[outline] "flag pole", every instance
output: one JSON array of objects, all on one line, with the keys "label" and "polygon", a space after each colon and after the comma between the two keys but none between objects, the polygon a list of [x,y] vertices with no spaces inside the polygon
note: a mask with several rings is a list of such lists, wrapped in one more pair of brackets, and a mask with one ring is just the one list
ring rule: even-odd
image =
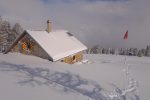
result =
[{"label": "flag pole", "polygon": [[[127,40],[128,38],[128,29],[124,35],[124,38],[122,39]],[[127,64],[126,59],[126,52],[125,55],[125,60],[124,64],[126,65]],[[125,43],[126,45],[126,42]]]},{"label": "flag pole", "polygon": [[[127,55],[125,51],[124,65],[126,66],[125,70],[127,81],[129,81],[129,67],[127,63]],[[128,30],[127,30],[124,35],[123,39],[125,40],[125,45],[128,38]],[[129,85],[127,82],[127,87]],[[125,46],[125,48],[126,48],[126,47]]]},{"label": "flag pole", "polygon": [[[125,94],[129,93],[127,92],[133,92],[129,90],[133,89],[136,94],[138,95],[138,82],[135,78],[134,80],[134,76],[133,78],[132,75],[130,74],[132,74],[130,69],[131,67],[127,62],[127,56],[125,53],[124,65],[125,63],[126,69],[125,70],[127,82],[126,85],[127,83],[127,88],[125,90]],[[128,30],[127,30],[124,36],[124,40],[126,40],[128,39]],[[126,41],[125,42],[126,45]]]}]

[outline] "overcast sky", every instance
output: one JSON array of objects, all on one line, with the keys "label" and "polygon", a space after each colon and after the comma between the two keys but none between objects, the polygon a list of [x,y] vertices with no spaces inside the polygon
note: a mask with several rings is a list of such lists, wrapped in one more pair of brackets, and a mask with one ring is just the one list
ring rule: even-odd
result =
[{"label": "overcast sky", "polygon": [[[46,22],[48,18],[52,21],[54,30],[59,29],[63,29],[67,30],[71,32],[80,40],[89,47],[96,45],[107,47],[135,47],[139,48],[146,47],[146,45],[150,44],[150,8],[149,3],[150,5],[150,0],[0,0],[0,15],[4,19],[11,21],[13,23],[18,22],[22,25],[24,29],[35,30],[42,30],[46,29]],[[124,33],[128,30],[129,32],[129,37],[127,41],[123,40]]]}]

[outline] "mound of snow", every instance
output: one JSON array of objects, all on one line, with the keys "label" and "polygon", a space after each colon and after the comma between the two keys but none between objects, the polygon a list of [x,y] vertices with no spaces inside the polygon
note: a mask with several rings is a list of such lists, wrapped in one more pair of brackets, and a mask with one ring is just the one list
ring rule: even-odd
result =
[{"label": "mound of snow", "polygon": [[[149,64],[150,66],[150,58],[146,57],[127,57],[126,59],[127,65],[124,64],[124,56],[108,55],[85,55],[88,60],[84,60],[76,64],[70,65],[58,62],[52,62],[37,57],[24,55],[17,53],[10,53],[5,55],[0,53],[0,78],[1,82],[0,87],[0,98],[3,100],[27,100],[25,99],[32,100],[47,100],[51,99],[56,100],[67,100],[65,99],[74,100],[141,100],[148,100],[149,96],[149,85],[150,79],[144,76],[150,76],[149,70],[150,70]],[[125,68],[130,64],[130,70]],[[127,69],[124,72],[123,69]]]}]

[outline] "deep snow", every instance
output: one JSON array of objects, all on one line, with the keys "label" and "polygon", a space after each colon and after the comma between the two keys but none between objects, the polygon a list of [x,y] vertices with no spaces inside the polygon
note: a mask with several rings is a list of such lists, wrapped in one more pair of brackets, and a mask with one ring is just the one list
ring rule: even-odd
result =
[{"label": "deep snow", "polygon": [[60,62],[55,62],[53,63],[49,61],[36,57],[32,56],[28,56],[17,53],[10,53],[5,55],[0,53],[0,99],[3,100],[51,100],[49,99],[56,100],[89,100],[87,99],[103,100],[149,100],[150,96],[149,97],[150,89],[150,78],[148,78],[150,75],[149,70],[150,72],[150,58],[146,57],[126,57],[126,65],[125,62],[125,56],[111,55],[85,55],[84,59],[88,59],[88,62],[84,64],[79,63],[72,65],[65,64]]}]

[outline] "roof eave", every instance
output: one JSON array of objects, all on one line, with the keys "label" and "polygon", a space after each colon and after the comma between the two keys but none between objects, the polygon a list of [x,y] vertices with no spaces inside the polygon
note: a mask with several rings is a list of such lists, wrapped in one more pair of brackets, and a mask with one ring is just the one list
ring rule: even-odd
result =
[{"label": "roof eave", "polygon": [[71,53],[67,55],[63,56],[59,58],[55,57],[53,57],[53,61],[56,62],[54,61],[58,61],[64,58],[78,53],[83,51],[87,50],[87,49],[86,45],[85,48],[73,53]]}]

